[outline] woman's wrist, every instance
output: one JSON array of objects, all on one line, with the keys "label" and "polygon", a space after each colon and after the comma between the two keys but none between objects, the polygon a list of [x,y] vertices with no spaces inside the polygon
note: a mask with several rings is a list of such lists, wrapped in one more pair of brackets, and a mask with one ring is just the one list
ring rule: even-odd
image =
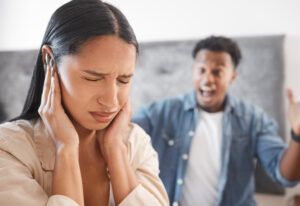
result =
[{"label": "woman's wrist", "polygon": [[128,157],[127,156],[127,149],[126,145],[122,142],[118,143],[117,143],[110,145],[108,145],[104,147],[104,155],[108,166],[109,168],[110,164],[120,160],[120,158]]},{"label": "woman's wrist", "polygon": [[75,144],[59,144],[58,146],[57,144],[56,150],[56,154],[57,156],[61,156],[78,157],[79,153],[79,145]]}]

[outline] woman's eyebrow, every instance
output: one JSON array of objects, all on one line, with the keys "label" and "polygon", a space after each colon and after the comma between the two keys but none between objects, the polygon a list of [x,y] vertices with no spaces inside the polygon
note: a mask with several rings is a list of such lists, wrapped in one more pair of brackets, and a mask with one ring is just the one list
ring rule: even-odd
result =
[{"label": "woman's eyebrow", "polygon": [[96,76],[101,77],[109,75],[109,73],[99,73],[94,71],[88,70],[81,70],[82,72],[92,75]]},{"label": "woman's eyebrow", "polygon": [[124,75],[120,75],[120,77],[125,78],[130,78],[134,75],[132,74],[122,74]]},{"label": "woman's eyebrow", "polygon": [[[112,74],[110,73],[100,73],[90,70],[81,70],[82,72],[92,75],[100,77],[106,76]],[[132,74],[122,74],[124,75],[120,75],[120,77],[125,78],[130,78],[134,75]]]}]

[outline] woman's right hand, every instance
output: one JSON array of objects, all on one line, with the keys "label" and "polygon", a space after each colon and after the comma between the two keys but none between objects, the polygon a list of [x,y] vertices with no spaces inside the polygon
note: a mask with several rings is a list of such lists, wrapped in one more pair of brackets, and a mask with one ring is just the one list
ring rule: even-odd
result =
[{"label": "woman's right hand", "polygon": [[79,143],[79,138],[75,128],[66,113],[61,103],[61,93],[58,78],[57,72],[55,70],[55,66],[53,61],[51,67],[50,63],[46,57],[47,66],[46,73],[41,101],[41,103],[38,111],[47,129],[50,134],[56,145],[56,152],[60,151],[64,147],[69,146],[74,147],[78,147]]}]

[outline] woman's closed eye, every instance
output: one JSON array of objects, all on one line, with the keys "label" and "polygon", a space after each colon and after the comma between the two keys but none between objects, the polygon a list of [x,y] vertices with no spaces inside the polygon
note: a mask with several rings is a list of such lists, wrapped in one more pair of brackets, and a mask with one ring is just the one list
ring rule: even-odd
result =
[{"label": "woman's closed eye", "polygon": [[130,83],[130,82],[132,78],[133,74],[128,74],[130,75],[122,75],[117,78],[117,81],[121,83],[122,84],[126,84]]},{"label": "woman's closed eye", "polygon": [[82,77],[83,79],[88,81],[95,82],[102,80],[104,78],[94,78],[86,77]]},{"label": "woman's closed eye", "polygon": [[[91,82],[97,82],[103,80],[103,78],[97,78],[83,77],[83,79]],[[116,80],[122,84],[128,84],[130,81],[130,79],[122,80],[120,79]]]},{"label": "woman's closed eye", "polygon": [[122,84],[128,84],[130,81],[130,79],[123,80],[119,79],[118,81]]}]

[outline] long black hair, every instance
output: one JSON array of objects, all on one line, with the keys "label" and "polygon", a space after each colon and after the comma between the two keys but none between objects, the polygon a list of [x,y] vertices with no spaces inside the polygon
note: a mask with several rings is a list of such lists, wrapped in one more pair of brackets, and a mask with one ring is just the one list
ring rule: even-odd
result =
[{"label": "long black hair", "polygon": [[119,9],[107,3],[105,3],[99,0],[73,0],[63,5],[54,12],[48,24],[38,55],[34,69],[29,89],[21,115],[11,120],[25,119],[28,120],[40,117],[39,116],[38,111],[39,106],[40,106],[45,74],[43,69],[42,50],[43,45],[48,45],[52,50],[55,61],[58,63],[61,57],[65,55],[74,54],[78,53],[82,44],[91,38],[103,35],[113,35],[117,36],[126,42],[135,46],[137,54],[138,52],[138,43],[135,35],[131,27],[126,18]]}]

